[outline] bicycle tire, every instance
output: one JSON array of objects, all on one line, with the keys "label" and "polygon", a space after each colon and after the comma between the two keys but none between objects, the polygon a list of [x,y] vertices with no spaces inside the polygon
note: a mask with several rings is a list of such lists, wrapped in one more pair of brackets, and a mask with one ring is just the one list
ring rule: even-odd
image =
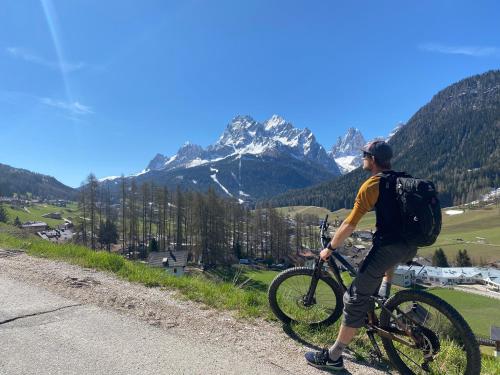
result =
[{"label": "bicycle tire", "polygon": [[[445,301],[434,295],[423,291],[413,290],[404,290],[397,293],[388,300],[385,305],[390,311],[394,311],[396,307],[406,302],[421,302],[433,308],[448,318],[454,329],[459,333],[463,348],[466,353],[467,363],[464,374],[467,375],[476,375],[480,374],[481,368],[481,356],[478,343],[470,327],[458,311]],[[415,374],[402,359],[395,347],[393,341],[388,338],[381,337],[385,350],[390,361],[398,370],[402,374],[407,375],[411,375]],[[383,308],[380,317],[380,325],[382,329],[388,329],[390,323],[391,315]]]},{"label": "bicycle tire", "polygon": [[337,282],[330,277],[323,275],[319,278],[330,288],[335,299],[335,307],[331,313],[326,318],[316,322],[311,323],[298,320],[293,318],[286,314],[280,306],[278,302],[278,291],[285,281],[296,276],[304,276],[312,278],[314,272],[313,269],[304,267],[295,267],[284,271],[277,275],[270,285],[268,291],[268,298],[271,309],[277,318],[286,324],[294,323],[305,323],[312,327],[328,325],[332,324],[338,320],[342,313],[343,307],[343,302],[342,298],[343,294],[343,290]]}]

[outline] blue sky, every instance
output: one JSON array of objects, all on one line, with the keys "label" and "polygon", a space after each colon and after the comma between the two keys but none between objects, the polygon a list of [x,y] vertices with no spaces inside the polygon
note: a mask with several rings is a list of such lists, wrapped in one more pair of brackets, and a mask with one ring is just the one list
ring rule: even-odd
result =
[{"label": "blue sky", "polygon": [[397,122],[406,121],[439,90],[463,78],[500,67],[500,3],[496,1],[426,1],[412,2],[390,1],[216,1],[183,1],[5,0],[0,5],[0,162],[53,176],[69,186],[78,186],[91,171],[100,177],[138,172],[159,152],[171,156],[186,141],[206,146],[214,142],[235,115],[247,114],[262,122],[276,112],[300,128],[309,127],[327,149],[351,126],[359,127],[367,138],[388,134]]}]

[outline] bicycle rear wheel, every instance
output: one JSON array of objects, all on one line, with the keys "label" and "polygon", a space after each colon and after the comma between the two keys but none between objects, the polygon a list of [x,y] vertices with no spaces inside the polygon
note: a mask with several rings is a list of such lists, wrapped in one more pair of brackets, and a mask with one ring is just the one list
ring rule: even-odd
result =
[{"label": "bicycle rear wheel", "polygon": [[[383,345],[390,360],[397,369],[403,374],[428,374],[473,375],[480,374],[481,366],[481,358],[478,344],[472,331],[467,323],[459,313],[450,305],[438,297],[426,292],[414,290],[404,290],[396,294],[387,301],[385,306],[391,314],[383,308],[380,317],[380,324],[381,328],[392,332],[402,339],[417,344],[418,348],[413,348],[393,340],[382,337]],[[396,325],[394,316],[399,317],[406,327],[411,329],[417,340],[411,338]]]},{"label": "bicycle rear wheel", "polygon": [[305,302],[305,298],[308,292],[312,279],[314,273],[313,269],[302,267],[296,267],[284,271],[277,276],[270,285],[268,295],[270,306],[275,315],[283,322],[287,324],[294,322],[306,324],[312,326],[333,324],[341,316],[343,307],[342,297],[344,292],[336,281],[329,277],[323,276],[319,279],[312,302],[308,306]]}]

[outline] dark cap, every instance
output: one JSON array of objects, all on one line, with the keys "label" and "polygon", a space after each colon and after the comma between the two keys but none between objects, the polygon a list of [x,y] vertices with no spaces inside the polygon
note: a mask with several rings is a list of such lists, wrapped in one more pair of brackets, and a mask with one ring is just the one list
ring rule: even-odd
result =
[{"label": "dark cap", "polygon": [[392,149],[385,141],[377,140],[367,143],[361,150],[374,156],[376,161],[385,162],[390,161],[393,155]]}]

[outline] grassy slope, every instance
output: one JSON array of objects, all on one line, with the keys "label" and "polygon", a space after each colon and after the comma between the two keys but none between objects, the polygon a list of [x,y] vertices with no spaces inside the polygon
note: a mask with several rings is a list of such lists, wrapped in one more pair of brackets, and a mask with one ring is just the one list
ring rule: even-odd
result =
[{"label": "grassy slope", "polygon": [[[216,277],[194,276],[177,278],[169,275],[160,269],[156,269],[140,263],[126,260],[118,255],[105,252],[95,252],[84,247],[70,244],[56,244],[38,239],[33,236],[27,236],[14,227],[0,223],[0,248],[11,248],[24,249],[31,255],[52,259],[61,260],[84,267],[89,267],[114,273],[120,277],[132,282],[137,282],[151,287],[156,286],[178,290],[185,298],[204,303],[209,306],[219,309],[235,310],[242,317],[262,317],[268,319],[275,319],[270,312],[267,302],[267,287],[278,272],[272,271],[257,271],[243,268],[242,272],[235,277],[233,270],[216,272]],[[325,346],[334,341],[338,328],[338,323],[321,331],[312,331],[306,327],[295,327],[297,334],[310,342]],[[483,296],[478,298],[464,306],[464,314],[468,314],[466,318],[474,328],[476,323],[471,317],[484,320],[489,320],[481,308],[481,314],[475,314],[471,308],[475,305],[484,305]],[[451,291],[447,291],[443,297],[456,305],[462,304],[472,296],[469,295],[456,295]],[[355,340],[354,348],[360,356],[366,356],[369,350],[363,335]],[[493,360],[485,360],[483,373],[494,374],[500,369],[500,364]],[[488,309],[489,314],[499,309],[493,307]],[[243,283],[250,277],[250,282]],[[226,281],[213,280],[221,278]]]},{"label": "grassy slope", "polygon": [[[478,262],[482,259],[488,262],[500,260],[500,216],[500,208],[494,207],[475,210],[467,210],[462,214],[450,216],[445,213],[446,209],[443,210],[443,225],[441,233],[436,243],[433,245],[419,250],[419,255],[426,257],[431,257],[437,247],[441,247],[451,261],[459,250],[466,249],[473,260]],[[283,212],[292,215],[299,213],[307,213],[315,215],[320,219],[328,213],[330,219],[347,217],[351,210],[344,209],[332,212],[324,208],[318,207],[295,206],[293,207],[283,207],[279,209]],[[375,229],[375,216],[373,211],[364,216],[358,225],[357,229],[364,230]],[[487,239],[485,244],[478,243],[477,237],[482,237]],[[463,241],[457,241],[457,237],[463,239]]]},{"label": "grassy slope", "polygon": [[28,212],[22,209],[13,209],[8,205],[4,205],[7,211],[9,218],[9,222],[13,223],[16,217],[20,217],[19,218],[21,222],[32,221],[42,221],[53,227],[58,225],[64,223],[64,220],[60,220],[48,218],[44,218],[43,215],[49,213],[56,212],[60,212],[62,216],[66,218],[75,216],[77,208],[76,204],[72,204],[65,207],[59,207],[51,205],[43,204],[37,204],[26,208],[30,211]]},{"label": "grassy slope", "polygon": [[490,325],[500,326],[500,300],[495,299],[449,289],[434,289],[430,292],[443,299],[452,305],[460,312],[476,334],[483,337],[490,338]]}]

